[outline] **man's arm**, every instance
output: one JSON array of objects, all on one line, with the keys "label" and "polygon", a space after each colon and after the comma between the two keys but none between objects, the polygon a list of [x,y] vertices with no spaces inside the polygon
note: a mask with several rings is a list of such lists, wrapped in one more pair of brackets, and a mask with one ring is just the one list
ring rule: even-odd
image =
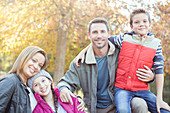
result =
[{"label": "man's arm", "polygon": [[60,80],[57,86],[59,88],[60,92],[60,98],[62,102],[70,103],[73,104],[71,97],[71,96],[76,97],[72,92],[74,92],[74,91],[76,87],[80,87],[80,81],[79,83],[78,73],[77,66],[75,66],[75,63],[74,65],[73,60],[71,64],[70,63],[70,67],[69,69],[65,74]]},{"label": "man's arm", "polygon": [[137,72],[136,76],[137,74],[138,78],[138,79],[144,82],[150,82],[154,81],[155,75],[154,77],[154,73],[149,69],[150,68],[144,65],[144,68],[146,69],[137,69],[139,70],[135,72]]}]

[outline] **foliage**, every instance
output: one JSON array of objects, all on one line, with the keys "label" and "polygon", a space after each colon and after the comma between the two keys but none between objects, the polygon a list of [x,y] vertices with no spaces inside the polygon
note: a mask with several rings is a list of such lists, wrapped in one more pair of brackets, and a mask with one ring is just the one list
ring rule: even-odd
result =
[{"label": "foliage", "polygon": [[[170,54],[169,21],[169,1],[167,0],[164,2],[155,2],[152,4],[146,4],[146,1],[137,0],[132,2],[128,1],[120,0],[27,0],[4,0],[0,2],[0,34],[0,71],[9,71],[14,61],[20,52],[26,47],[30,45],[36,45],[44,49],[48,53],[49,64],[47,69],[50,73],[54,73],[54,78],[58,80],[68,69],[70,63],[79,52],[90,43],[87,34],[87,26],[89,21],[96,17],[103,17],[107,19],[111,28],[111,35],[127,32],[127,29],[129,25],[129,13],[133,7],[143,6],[152,11],[154,16],[152,26],[151,32],[155,33],[157,37],[162,40],[162,46],[163,52],[165,59],[165,70],[164,70],[167,74],[170,73],[170,59],[169,54]],[[55,73],[58,67],[62,69],[62,73]],[[64,56],[59,56],[62,54]]]}]

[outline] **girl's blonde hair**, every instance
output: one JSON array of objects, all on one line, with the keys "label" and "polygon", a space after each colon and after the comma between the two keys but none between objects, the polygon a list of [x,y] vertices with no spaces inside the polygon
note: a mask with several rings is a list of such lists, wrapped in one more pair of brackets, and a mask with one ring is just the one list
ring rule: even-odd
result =
[{"label": "girl's blonde hair", "polygon": [[27,62],[29,60],[37,53],[41,53],[45,58],[45,60],[44,64],[41,69],[45,69],[47,65],[48,60],[47,57],[46,52],[44,50],[37,46],[30,46],[26,48],[19,54],[19,55],[13,65],[12,68],[8,73],[14,73],[18,74],[18,75],[23,73],[23,68],[24,66]]}]

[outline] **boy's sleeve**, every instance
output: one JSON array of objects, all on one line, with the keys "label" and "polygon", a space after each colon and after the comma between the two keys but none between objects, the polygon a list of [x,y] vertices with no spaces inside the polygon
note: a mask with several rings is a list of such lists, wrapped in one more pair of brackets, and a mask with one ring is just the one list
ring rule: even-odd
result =
[{"label": "boy's sleeve", "polygon": [[110,42],[116,46],[116,47],[121,48],[123,40],[123,35],[114,35],[110,37],[109,40]]},{"label": "boy's sleeve", "polygon": [[162,54],[162,50],[161,43],[158,47],[158,48],[155,55],[154,60],[153,58],[154,63],[152,67],[152,69],[155,73],[156,74],[163,74],[164,62],[163,55]]}]

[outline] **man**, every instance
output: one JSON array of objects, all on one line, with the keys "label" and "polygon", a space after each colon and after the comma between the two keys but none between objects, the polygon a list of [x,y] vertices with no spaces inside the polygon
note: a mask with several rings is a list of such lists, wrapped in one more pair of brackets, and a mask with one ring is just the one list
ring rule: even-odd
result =
[{"label": "man", "polygon": [[[85,58],[85,62],[84,63],[80,63],[80,67],[78,68],[73,61],[70,65],[70,68],[66,73],[64,77],[62,77],[58,85],[58,86],[60,90],[60,97],[63,102],[68,102],[72,103],[70,95],[73,96],[72,91],[73,93],[76,88],[82,88],[82,89],[84,96],[84,102],[85,102],[88,109],[91,113],[108,113],[112,112],[113,113],[115,109],[114,106],[114,95],[113,88],[115,79],[115,75],[117,66],[118,59],[119,49],[115,48],[115,46],[108,41],[108,39],[110,35],[109,28],[108,24],[106,20],[101,18],[94,18],[89,24],[89,30],[88,34],[90,39],[92,43],[87,51]],[[134,98],[131,103],[132,105],[132,110],[135,108],[134,112],[137,113],[144,112],[142,113],[147,112],[147,107],[146,103],[142,100],[138,98]],[[135,105],[140,104],[139,108]]]}]

